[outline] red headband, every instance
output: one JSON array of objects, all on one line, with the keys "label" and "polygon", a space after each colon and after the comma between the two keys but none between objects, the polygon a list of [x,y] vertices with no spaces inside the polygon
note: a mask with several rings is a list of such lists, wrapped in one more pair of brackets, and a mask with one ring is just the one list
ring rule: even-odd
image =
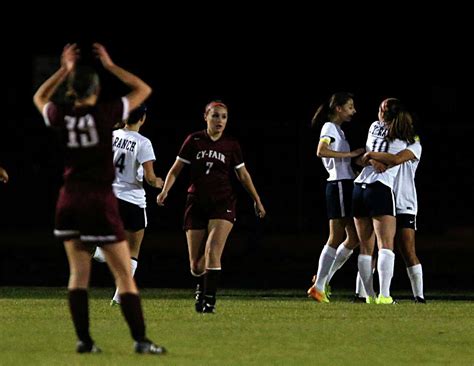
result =
[{"label": "red headband", "polygon": [[226,109],[227,109],[227,107],[224,103],[215,101],[213,101],[208,104],[205,109],[205,114],[207,114],[211,108],[218,107],[222,107]]}]

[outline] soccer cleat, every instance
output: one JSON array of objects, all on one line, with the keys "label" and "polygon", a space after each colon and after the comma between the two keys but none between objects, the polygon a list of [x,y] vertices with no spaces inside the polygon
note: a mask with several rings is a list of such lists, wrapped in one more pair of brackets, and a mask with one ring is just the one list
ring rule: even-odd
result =
[{"label": "soccer cleat", "polygon": [[379,295],[377,298],[375,303],[378,304],[397,304],[397,302],[390,296],[386,297],[380,294]]},{"label": "soccer cleat", "polygon": [[377,298],[374,296],[368,296],[365,298],[365,302],[368,304],[377,304]]},{"label": "soccer cleat", "polygon": [[330,302],[325,293],[323,292],[318,291],[314,286],[311,286],[307,291],[308,296],[321,303],[328,303]]},{"label": "soccer cleat", "polygon": [[135,342],[134,349],[136,353],[143,354],[150,354],[161,355],[166,353],[167,352],[165,348],[163,346],[159,346],[150,341],[150,340],[146,339],[145,341],[139,342]]},{"label": "soccer cleat", "polygon": [[200,286],[201,285],[197,284],[195,292],[195,308],[196,312],[201,313],[202,313],[203,309],[203,294],[200,288]]},{"label": "soccer cleat", "polygon": [[116,306],[120,306],[120,303],[117,301],[113,299],[110,301],[110,306],[112,307]]},{"label": "soccer cleat", "polygon": [[366,299],[365,297],[361,297],[360,295],[356,293],[353,297],[351,301],[353,303],[366,303]]},{"label": "soccer cleat", "polygon": [[100,353],[102,352],[100,348],[97,347],[94,343],[90,343],[81,341],[78,341],[76,347],[76,352],[79,353]]},{"label": "soccer cleat", "polygon": [[417,296],[416,296],[414,300],[415,303],[424,304],[426,304],[426,300],[424,298]]},{"label": "soccer cleat", "polygon": [[[326,282],[324,290],[325,290],[326,297],[329,299],[330,298],[332,294],[332,290],[330,285]],[[312,279],[312,283],[315,284],[317,279],[317,277],[315,274]]]},{"label": "soccer cleat", "polygon": [[202,307],[202,313],[208,313],[215,314],[215,305],[207,304],[209,303],[204,303]]},{"label": "soccer cleat", "polygon": [[332,293],[332,291],[331,287],[327,282],[325,285],[325,293],[328,299],[331,297]]}]

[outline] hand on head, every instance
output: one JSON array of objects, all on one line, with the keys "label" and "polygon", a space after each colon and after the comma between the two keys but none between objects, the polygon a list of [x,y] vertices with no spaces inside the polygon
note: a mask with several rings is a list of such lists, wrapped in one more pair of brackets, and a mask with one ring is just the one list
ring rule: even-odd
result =
[{"label": "hand on head", "polygon": [[73,70],[75,66],[76,62],[80,55],[80,51],[78,48],[76,43],[72,43],[74,44],[66,44],[63,50],[61,57],[61,65],[63,66],[69,71]]},{"label": "hand on head", "polygon": [[103,45],[97,42],[93,44],[93,51],[98,59],[101,61],[102,65],[106,68],[113,66],[114,64],[107,51]]}]

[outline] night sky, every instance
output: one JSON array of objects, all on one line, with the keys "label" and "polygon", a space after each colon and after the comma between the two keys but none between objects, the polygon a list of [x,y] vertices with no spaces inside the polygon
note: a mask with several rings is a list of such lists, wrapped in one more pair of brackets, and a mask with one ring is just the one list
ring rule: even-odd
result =
[{"label": "night sky", "polygon": [[[158,12],[154,18],[144,8],[135,7],[124,21],[109,16],[105,25],[102,13],[90,13],[87,19],[82,13],[56,21],[37,21],[29,27],[39,31],[13,36],[5,45],[7,98],[0,154],[0,164],[9,170],[11,182],[0,187],[3,227],[25,227],[25,217],[30,227],[51,227],[56,194],[61,181],[61,161],[55,141],[32,104],[32,96],[36,88],[57,66],[62,47],[68,42],[79,42],[85,59],[90,58],[90,44],[95,41],[103,42],[115,63],[143,78],[155,90],[148,101],[149,119],[142,132],[152,140],[157,155],[156,172],[164,177],[186,135],[205,127],[202,115],[204,105],[216,97],[229,105],[228,132],[239,138],[247,165],[269,214],[268,225],[276,232],[305,233],[325,223],[324,186],[327,175],[315,153],[318,131],[310,131],[309,124],[316,107],[336,91],[349,91],[355,93],[356,118],[344,127],[352,148],[363,147],[368,127],[376,119],[378,104],[386,97],[399,97],[415,115],[424,150],[417,178],[420,200],[420,222],[432,225],[433,230],[444,230],[448,226],[469,223],[473,213],[461,214],[467,205],[457,204],[456,195],[471,188],[466,177],[454,180],[458,168],[470,163],[462,151],[453,151],[446,145],[445,126],[451,136],[455,130],[464,136],[473,131],[472,125],[456,117],[457,86],[452,43],[449,32],[433,24],[427,29],[410,12],[401,18],[375,20],[362,24],[365,20],[349,18],[352,12],[308,14],[292,11],[284,16],[284,8],[272,17],[265,10],[241,11],[237,8],[232,16],[216,8],[201,9],[193,18],[193,9],[187,9],[186,14]],[[179,229],[187,180],[185,175],[176,186],[165,219],[160,221],[161,229]],[[104,95],[125,94],[127,89],[103,72]],[[162,215],[153,204],[157,191],[147,188],[151,216]],[[443,210],[454,203],[459,208],[454,215],[443,215]],[[241,192],[243,211],[250,206],[245,193]],[[439,178],[447,168],[450,179]],[[326,16],[335,21],[321,21]]]}]

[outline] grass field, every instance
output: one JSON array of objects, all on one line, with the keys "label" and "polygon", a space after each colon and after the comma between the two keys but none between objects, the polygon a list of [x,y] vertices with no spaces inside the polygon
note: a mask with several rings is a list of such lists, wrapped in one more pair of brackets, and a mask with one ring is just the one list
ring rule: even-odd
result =
[{"label": "grass field", "polygon": [[165,345],[170,352],[164,356],[135,355],[132,351],[132,340],[118,308],[108,306],[112,289],[92,289],[90,297],[92,336],[104,352],[96,355],[75,355],[75,337],[66,301],[66,288],[0,288],[0,365],[145,365],[149,364],[182,365],[352,365],[438,364],[474,365],[474,301],[432,300],[426,305],[418,305],[403,299],[398,305],[371,305],[350,303],[347,296],[333,298],[331,304],[319,304],[305,297],[303,292],[279,290],[272,291],[222,290],[218,301],[217,314],[198,314],[193,311],[192,290],[161,289],[143,290],[142,294],[148,334],[156,343]]}]

